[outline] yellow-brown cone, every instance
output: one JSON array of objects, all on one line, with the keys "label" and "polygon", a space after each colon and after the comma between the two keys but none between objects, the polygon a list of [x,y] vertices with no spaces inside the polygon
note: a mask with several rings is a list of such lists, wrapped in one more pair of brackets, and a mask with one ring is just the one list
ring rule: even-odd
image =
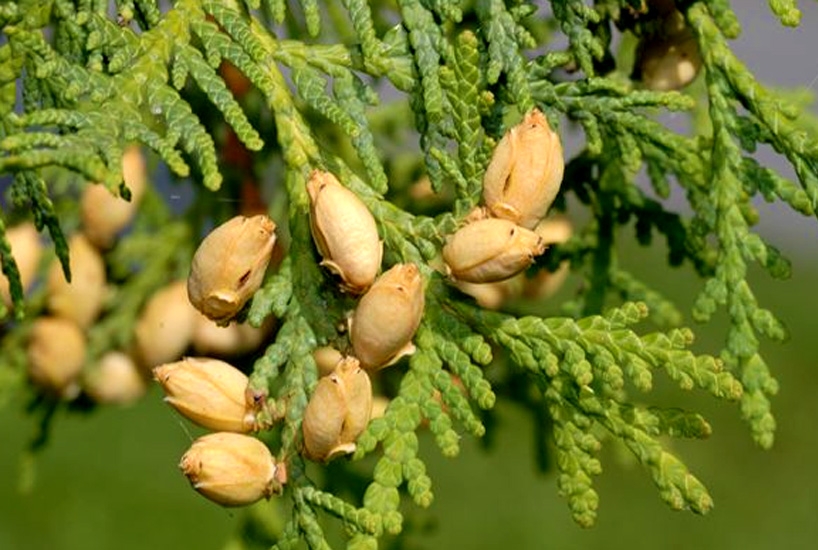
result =
[{"label": "yellow-brown cone", "polygon": [[133,146],[126,149],[123,154],[122,161],[123,179],[130,192],[131,196],[129,201],[111,193],[107,188],[99,184],[90,184],[84,189],[80,204],[80,208],[84,233],[93,245],[101,249],[111,248],[119,233],[131,222],[135,214],[146,187],[146,172],[144,159],[139,146]]},{"label": "yellow-brown cone", "polygon": [[369,371],[373,371],[396,362],[399,358],[414,351],[412,340],[422,318],[425,303],[423,277],[415,264],[397,264],[380,276],[360,301],[354,313],[351,324],[351,341],[355,355],[360,361],[363,368]]},{"label": "yellow-brown cone", "polygon": [[370,418],[372,406],[372,396],[371,383],[367,374],[353,356],[342,359],[331,374],[321,378],[304,412],[302,424],[305,453],[308,458],[318,461],[326,461],[340,455],[354,452],[356,439],[366,427]]},{"label": "yellow-brown cone", "polygon": [[249,432],[255,428],[255,415],[254,404],[247,404],[246,395],[249,381],[246,375],[226,362],[215,359],[203,358],[186,358],[177,362],[165,364],[153,369],[154,377],[161,386],[166,396],[164,400],[181,414],[198,425],[212,430],[236,432]]},{"label": "yellow-brown cone", "polygon": [[159,290],[149,299],[140,315],[135,328],[135,341],[138,358],[146,369],[179,359],[190,344],[197,312],[188,301],[185,281],[176,281]]},{"label": "yellow-brown cone", "polygon": [[535,108],[527,114],[522,122],[508,131],[497,145],[484,176],[483,198],[492,216],[505,219],[528,229],[533,229],[544,216],[559,191],[564,171],[564,159],[559,135],[552,131],[545,116]]},{"label": "yellow-brown cone", "polygon": [[88,328],[101,312],[106,292],[106,284],[105,265],[101,255],[82,234],[75,234],[69,241],[69,258],[72,278],[70,283],[66,281],[60,263],[55,260],[51,265],[48,276],[48,307],[54,315],[71,320],[83,328]]},{"label": "yellow-brown cone", "polygon": [[546,247],[540,236],[530,230],[503,219],[489,218],[471,223],[463,227],[450,237],[443,249],[443,258],[447,265],[451,276],[456,280],[481,283],[505,280],[517,274],[533,263],[535,257],[543,253]]},{"label": "yellow-brown cone", "polygon": [[[34,280],[42,253],[42,246],[37,229],[33,223],[28,222],[7,229],[5,234],[16,262],[24,292],[28,290]],[[8,282],[4,274],[0,271],[0,298],[6,306],[11,305],[11,300]]]},{"label": "yellow-brown cone", "polygon": [[264,214],[251,217],[237,216],[214,229],[200,244],[193,258],[187,285],[188,293],[191,304],[209,318],[221,324],[225,324],[238,313],[260,286],[271,257],[276,238],[275,233],[275,223]]},{"label": "yellow-brown cone", "polygon": [[313,238],[323,258],[321,264],[340,277],[342,289],[353,294],[360,294],[372,285],[380,268],[382,255],[382,244],[379,239],[376,223],[371,213],[357,195],[342,185],[332,173],[316,170],[311,175],[307,185],[307,190],[311,200],[310,223]]},{"label": "yellow-brown cone", "polygon": [[30,333],[28,346],[29,376],[34,383],[48,390],[64,395],[70,392],[81,372],[86,356],[86,339],[80,328],[70,320],[56,317],[41,317],[34,322]]},{"label": "yellow-brown cone", "polygon": [[145,394],[147,389],[147,384],[135,362],[128,354],[118,351],[109,351],[100,358],[98,364],[90,369],[83,378],[83,389],[96,403],[124,405],[135,402]]},{"label": "yellow-brown cone", "polygon": [[179,466],[195,490],[210,500],[224,506],[231,507],[249,505],[263,498],[268,498],[281,490],[276,462],[265,444],[251,436],[226,432],[218,432],[198,438],[183,456]]}]

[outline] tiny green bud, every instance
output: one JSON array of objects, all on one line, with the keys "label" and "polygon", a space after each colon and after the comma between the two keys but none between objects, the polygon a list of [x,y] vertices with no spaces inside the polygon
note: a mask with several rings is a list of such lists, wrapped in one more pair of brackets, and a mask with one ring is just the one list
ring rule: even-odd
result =
[{"label": "tiny green bud", "polygon": [[180,361],[162,365],[153,369],[154,378],[161,386],[166,395],[165,401],[188,419],[203,427],[214,430],[236,432],[250,432],[256,427],[255,416],[255,404],[247,402],[246,396],[249,381],[246,375],[226,362],[215,359],[203,358],[186,358]]},{"label": "tiny green bud", "polygon": [[261,285],[275,245],[275,223],[264,214],[251,217],[237,216],[212,230],[200,244],[193,258],[187,287],[190,301],[194,307],[214,321],[224,324],[236,315]]},{"label": "tiny green bud", "polygon": [[263,498],[267,498],[281,492],[281,483],[276,462],[265,444],[251,436],[226,432],[218,432],[198,438],[183,456],[179,466],[195,490],[210,500],[226,507],[249,505]]}]

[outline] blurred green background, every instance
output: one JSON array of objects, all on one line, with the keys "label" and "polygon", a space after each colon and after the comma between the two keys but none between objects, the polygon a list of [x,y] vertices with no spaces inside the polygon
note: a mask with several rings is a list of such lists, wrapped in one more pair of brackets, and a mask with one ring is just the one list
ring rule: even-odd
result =
[{"label": "blurred green background", "polygon": [[[422,437],[421,443],[435,486],[435,500],[431,509],[411,512],[412,522],[419,527],[406,537],[406,548],[532,549],[693,548],[814,548],[818,537],[818,428],[818,371],[815,367],[818,345],[812,317],[818,309],[815,287],[818,263],[784,246],[794,261],[794,277],[788,281],[772,281],[763,274],[754,273],[760,302],[780,315],[792,332],[788,344],[763,346],[782,388],[773,405],[779,428],[774,449],[765,452],[755,447],[734,403],[719,402],[699,392],[684,392],[667,383],[659,383],[654,393],[634,396],[646,402],[673,405],[704,412],[715,430],[707,441],[671,441],[673,448],[709,487],[716,507],[707,517],[669,510],[661,501],[648,475],[619,448],[609,445],[602,452],[604,472],[596,483],[601,499],[598,525],[585,531],[572,523],[565,501],[556,495],[555,474],[536,472],[530,416],[512,403],[499,402],[493,445],[488,451],[471,438],[464,438],[462,455],[455,459],[442,459],[431,438]],[[188,426],[162,403],[156,388],[142,403],[127,409],[104,408],[91,415],[60,414],[50,442],[36,460],[34,484],[26,494],[19,493],[21,455],[34,430],[34,422],[21,413],[21,402],[0,411],[0,550],[222,549],[242,514],[213,505],[193,492],[175,466],[193,437]],[[666,270],[662,245],[651,250],[626,247],[625,265],[641,266],[641,274],[661,285],[680,304],[690,304],[700,285],[689,269]],[[724,335],[721,326],[697,327],[697,349],[715,351]]]}]

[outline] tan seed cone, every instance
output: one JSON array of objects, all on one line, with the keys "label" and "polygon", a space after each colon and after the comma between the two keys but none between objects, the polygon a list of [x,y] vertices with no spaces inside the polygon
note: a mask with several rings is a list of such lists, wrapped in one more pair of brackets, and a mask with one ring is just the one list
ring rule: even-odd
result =
[{"label": "tan seed cone", "polygon": [[80,206],[83,230],[89,241],[100,249],[106,249],[111,247],[115,241],[117,236],[132,220],[145,190],[146,184],[146,170],[143,156],[139,146],[131,146],[124,151],[122,160],[123,178],[124,183],[131,192],[131,200],[127,201],[118,195],[114,195],[102,185],[96,184],[89,184],[84,189]]},{"label": "tan seed cone", "polygon": [[533,277],[527,280],[523,291],[523,295],[529,298],[540,300],[546,299],[551,297],[561,289],[570,274],[569,262],[562,262],[556,271],[550,272],[546,270],[542,270]]},{"label": "tan seed cone", "polygon": [[33,323],[28,344],[29,376],[34,383],[48,390],[64,395],[72,391],[74,383],[80,375],[86,356],[86,339],[80,328],[70,320],[56,317],[40,317]]},{"label": "tan seed cone", "polygon": [[425,303],[423,277],[415,264],[397,264],[379,277],[379,278],[361,299],[354,313],[351,324],[351,341],[355,355],[360,360],[362,368],[372,371],[392,364],[405,355],[410,354],[415,350],[412,340],[422,318]]},{"label": "tan seed cone", "polygon": [[702,64],[702,60],[696,39],[691,30],[687,27],[682,14],[678,11],[674,11],[665,18],[662,31],[656,35],[643,37],[637,48],[635,64],[639,77],[647,89],[660,91],[678,90],[690,84],[697,76]]},{"label": "tan seed cone", "polygon": [[354,442],[367,426],[370,418],[372,406],[372,396],[371,383],[367,374],[360,366],[358,360],[352,357],[347,357],[340,362],[333,373],[320,379],[304,413],[302,424],[305,454],[309,459],[317,461],[326,461],[342,454],[348,454],[355,451]]},{"label": "tan seed cone", "polygon": [[478,283],[493,282],[510,278],[523,270],[533,263],[534,258],[545,251],[545,246],[539,235],[508,220],[491,218],[477,221],[463,227],[450,237],[443,249],[443,256],[452,277],[456,280]]},{"label": "tan seed cone", "polygon": [[546,246],[561,244],[569,240],[573,233],[573,228],[569,220],[562,216],[554,216],[542,221],[535,227],[534,232],[540,236]]},{"label": "tan seed cone", "polygon": [[501,281],[484,283],[474,283],[463,281],[457,281],[456,285],[458,289],[474,298],[478,305],[487,309],[498,309],[509,299],[518,295],[525,284],[525,274],[519,274],[510,278]]},{"label": "tan seed cone", "polygon": [[50,267],[48,277],[48,308],[56,315],[73,321],[83,328],[88,328],[98,316],[102,309],[106,291],[105,265],[101,255],[82,234],[74,234],[69,241],[69,258],[72,278],[70,283],[66,281],[59,261],[55,260]]},{"label": "tan seed cone", "polygon": [[[570,273],[570,266],[568,261],[563,261],[555,272],[542,270],[533,277],[525,280],[525,286],[523,290],[524,296],[536,299],[545,299],[554,295],[562,286]],[[535,228],[535,232],[540,235],[546,245],[552,245],[564,243],[571,237],[573,229],[570,222],[565,217],[555,217],[544,220]]]},{"label": "tan seed cone", "polygon": [[193,306],[209,318],[223,325],[236,315],[261,285],[275,244],[275,223],[264,214],[251,217],[237,216],[214,229],[200,244],[193,258],[188,283],[188,295]]},{"label": "tan seed cone", "polygon": [[[36,275],[38,265],[42,255],[42,245],[40,241],[39,234],[32,222],[26,222],[6,229],[6,236],[17,265],[24,291],[29,289]],[[11,306],[11,299],[8,282],[4,274],[0,271],[0,298],[6,306]]]},{"label": "tan seed cone", "polygon": [[434,200],[438,195],[434,190],[430,179],[428,175],[424,175],[412,184],[409,188],[409,195],[414,201]]},{"label": "tan seed cone", "polygon": [[96,366],[90,369],[85,375],[83,381],[83,389],[96,403],[105,404],[126,405],[134,402],[141,398],[146,392],[147,386],[146,382],[133,359],[126,353],[118,351],[110,351],[103,355]]},{"label": "tan seed cone", "polygon": [[[456,281],[457,288],[473,297],[480,306],[489,309],[498,309],[509,300],[516,298],[522,295],[532,298],[541,299],[549,297],[559,289],[569,274],[569,267],[568,262],[563,262],[557,271],[551,272],[543,269],[530,279],[525,274],[521,273],[502,281],[487,283],[473,283],[462,281]],[[546,246],[562,243],[568,240],[572,233],[572,227],[569,221],[563,217],[553,217],[542,221],[535,227],[534,232],[538,234]]]},{"label": "tan seed cone", "polygon": [[330,346],[323,346],[325,347],[316,348],[313,352],[313,357],[316,363],[320,377],[326,376],[332,373],[338,364],[343,358],[341,352]]},{"label": "tan seed cone", "polygon": [[552,131],[545,116],[535,108],[527,114],[522,122],[508,131],[497,145],[484,177],[483,196],[487,207],[493,216],[509,220],[520,226],[531,229],[543,218],[558,193],[564,172],[564,159],[559,135]]},{"label": "tan seed cone", "polygon": [[235,432],[249,432],[255,428],[255,412],[252,404],[248,404],[246,397],[249,380],[246,375],[228,363],[219,360],[207,358],[186,358],[177,362],[165,364],[153,369],[154,378],[161,386],[166,396],[164,400],[181,414],[198,425],[213,430]]},{"label": "tan seed cone", "polygon": [[371,419],[381,418],[381,417],[385,416],[388,407],[390,403],[390,399],[384,396],[380,395],[374,395],[373,398],[371,415]]},{"label": "tan seed cone", "polygon": [[210,500],[226,507],[242,506],[251,504],[263,498],[268,498],[282,489],[277,476],[278,466],[266,445],[252,436],[223,432],[218,432],[198,438],[183,456],[179,466],[195,490]]},{"label": "tan seed cone", "polygon": [[340,277],[342,289],[353,294],[361,294],[373,283],[381,264],[382,252],[382,244],[379,238],[375,221],[371,213],[357,195],[343,186],[332,173],[316,170],[311,175],[306,187],[311,201],[310,223],[313,237],[323,259],[321,264]]},{"label": "tan seed cone", "polygon": [[158,365],[179,359],[190,344],[197,312],[190,304],[187,298],[187,290],[185,281],[177,281],[157,291],[148,301],[142,311],[135,327],[135,340],[138,357],[143,367],[149,369]]},{"label": "tan seed cone", "polygon": [[275,322],[267,323],[257,329],[248,324],[242,324],[232,323],[227,326],[221,326],[201,314],[197,314],[192,339],[193,348],[196,353],[203,356],[233,357],[249,353],[259,348],[266,336],[274,326]]}]

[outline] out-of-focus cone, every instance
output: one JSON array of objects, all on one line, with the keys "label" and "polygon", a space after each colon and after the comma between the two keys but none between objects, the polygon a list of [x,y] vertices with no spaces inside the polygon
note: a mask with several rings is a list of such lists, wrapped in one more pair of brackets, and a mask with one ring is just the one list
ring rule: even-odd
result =
[{"label": "out-of-focus cone", "polygon": [[146,393],[147,384],[135,362],[128,354],[118,351],[109,351],[100,358],[97,365],[91,368],[83,378],[83,389],[96,402],[102,404],[127,405],[137,401]]},{"label": "out-of-focus cone", "polygon": [[135,329],[135,341],[138,357],[143,367],[150,369],[158,365],[179,359],[191,342],[197,312],[190,304],[187,297],[186,281],[176,281],[157,291],[147,302],[141,313]]},{"label": "out-of-focus cone", "polygon": [[28,344],[29,376],[36,385],[65,397],[71,397],[76,394],[79,388],[76,382],[81,372],[86,356],[86,339],[80,328],[70,320],[56,317],[40,317],[32,325]]},{"label": "out-of-focus cone", "polygon": [[[37,231],[33,223],[28,222],[6,229],[6,237],[9,243],[18,268],[24,292],[29,289],[36,275],[38,265],[42,255],[42,245]],[[8,281],[4,274],[0,271],[0,298],[6,306],[11,306],[11,299]]]},{"label": "out-of-focus cone", "polygon": [[122,159],[123,180],[130,192],[131,196],[129,201],[113,194],[101,184],[90,184],[85,187],[81,200],[80,207],[83,231],[91,243],[98,248],[103,249],[110,248],[114,243],[118,235],[133,219],[145,190],[147,181],[145,164],[141,149],[137,146],[131,146],[124,151]]}]

